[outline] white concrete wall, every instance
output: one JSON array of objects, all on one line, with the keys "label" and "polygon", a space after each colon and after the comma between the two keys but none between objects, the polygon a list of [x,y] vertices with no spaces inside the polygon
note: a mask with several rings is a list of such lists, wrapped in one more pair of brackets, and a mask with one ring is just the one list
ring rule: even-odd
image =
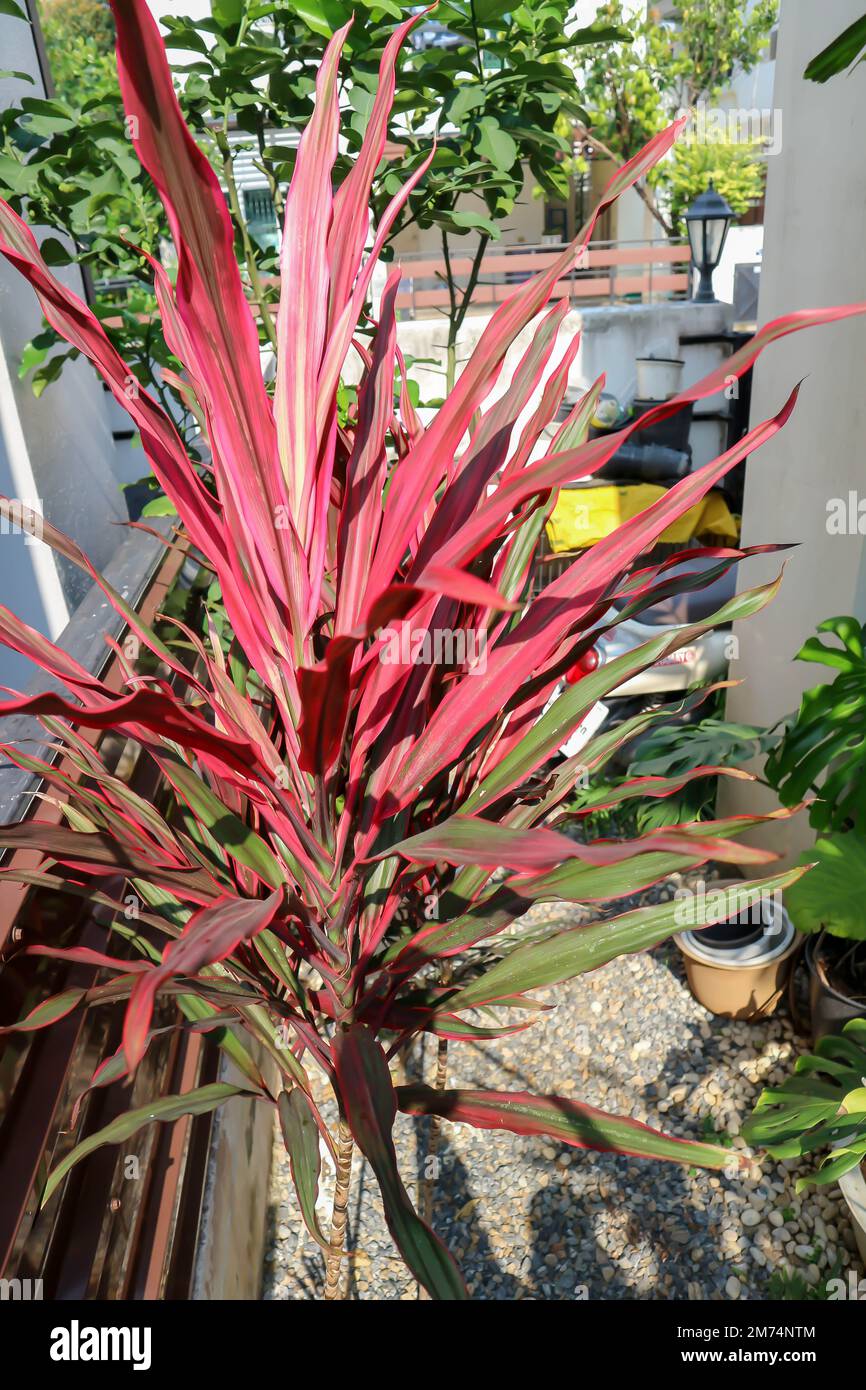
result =
[{"label": "white concrete wall", "polygon": [[[24,346],[43,326],[37,298],[21,275],[0,257],[0,492],[24,500],[41,499],[44,515],[82,545],[97,565],[105,565],[124,535],[112,523],[128,516],[115,470],[115,450],[102,385],[83,359],[67,365],[58,381],[47,388],[40,400],[34,398],[29,380],[19,381],[18,371]],[[0,534],[0,599],[38,629],[56,637],[89,583],[65,562],[58,563],[46,546],[27,544],[21,534]],[[0,49],[3,67],[32,74],[33,85],[14,78],[0,78],[0,105],[4,108],[24,95],[45,95],[29,25],[14,17],[0,15]],[[0,648],[0,683],[13,684],[29,678],[30,665]],[[76,266],[57,273],[77,294],[83,291],[81,275]]]},{"label": "white concrete wall", "polygon": [[729,229],[723,250],[722,258],[713,276],[714,291],[718,299],[726,303],[733,303],[733,294],[735,267],[742,264],[754,265],[762,263],[764,232],[763,226],[742,226],[732,225]]},{"label": "white concrete wall", "polygon": [[[824,668],[791,661],[821,619],[847,613],[866,619],[866,560],[862,535],[828,535],[827,503],[854,491],[866,497],[864,371],[866,359],[866,317],[849,321],[796,334],[769,348],[756,367],[752,405],[752,423],[777,412],[795,383],[804,378],[799,404],[785,430],[748,462],[744,507],[743,542],[798,541],[801,547],[789,556],[781,594],[768,611],[737,626],[741,654],[730,673],[746,681],[728,699],[728,715],[734,719],[767,726],[797,707],[802,691],[826,678]],[[761,323],[796,309],[866,301],[866,161],[862,117],[866,95],[866,66],[821,85],[802,80],[807,62],[862,13],[861,0],[837,0],[831,5],[803,5],[800,0],[782,0],[773,106],[782,110],[784,137],[781,153],[769,161],[767,207],[759,311]],[[772,835],[765,831],[755,838],[777,845],[790,860],[814,838],[803,815]],[[777,804],[771,794],[740,784],[723,790],[722,809],[738,811]],[[778,573],[779,559],[757,559],[743,566],[739,584],[751,586]]]}]

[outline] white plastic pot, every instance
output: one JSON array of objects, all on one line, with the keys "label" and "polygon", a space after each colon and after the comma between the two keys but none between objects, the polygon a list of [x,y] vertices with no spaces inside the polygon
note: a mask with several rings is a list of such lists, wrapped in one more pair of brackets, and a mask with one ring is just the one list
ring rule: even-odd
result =
[{"label": "white plastic pot", "polygon": [[679,390],[684,363],[681,359],[640,358],[636,360],[637,378],[637,395],[640,400],[659,401],[667,400]]}]

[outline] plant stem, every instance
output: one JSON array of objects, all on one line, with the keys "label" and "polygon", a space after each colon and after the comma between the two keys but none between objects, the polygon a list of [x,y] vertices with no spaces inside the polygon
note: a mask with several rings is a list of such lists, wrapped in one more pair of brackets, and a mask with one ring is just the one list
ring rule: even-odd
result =
[{"label": "plant stem", "polygon": [[456,281],[452,270],[447,233],[443,229],[442,234],[443,256],[450,302],[447,345],[446,350],[446,394],[450,394],[456,379],[456,356],[458,336],[469,307],[480,273],[484,255],[490,240],[489,234],[484,233],[480,235],[467,283],[458,306]]},{"label": "plant stem", "polygon": [[228,193],[229,203],[233,218],[243,244],[246,266],[255,299],[260,311],[263,326],[272,348],[276,351],[277,347],[276,330],[259,273],[255,249],[251,240],[242,211],[234,175],[230,147],[226,130],[215,130],[215,139],[222,158],[223,173]]},{"label": "plant stem", "polygon": [[[421,1181],[419,1208],[422,1219],[428,1225],[432,1224],[433,1204],[437,1165],[437,1155],[441,1136],[442,1120],[440,1116],[432,1116],[430,1123],[429,1138],[425,1166],[428,1170]],[[440,1092],[446,1090],[448,1069],[448,1038],[440,1037],[438,1041],[436,1073],[433,1087]],[[429,1300],[430,1295],[419,1282],[418,1289],[418,1298],[423,1301]]]},{"label": "plant stem", "polygon": [[344,1297],[341,1277],[348,1209],[349,1190],[354,1146],[351,1130],[345,1120],[341,1117],[338,1128],[336,1180],[331,1222],[330,1247],[326,1257],[326,1275],[324,1293],[324,1300],[338,1300]]},{"label": "plant stem", "polygon": [[457,301],[456,296],[456,286],[451,266],[449,246],[447,232],[442,228],[441,235],[444,262],[446,273],[446,280],[450,303],[448,319],[448,332],[446,350],[446,397],[453,390],[456,374]]},{"label": "plant stem", "polygon": [[[431,1118],[430,1135],[426,1162],[432,1171],[425,1177],[423,1218],[429,1223],[432,1219],[436,1161],[441,1136],[442,1118],[436,1115]],[[441,1092],[447,1088],[448,1068],[448,1038],[440,1037],[438,1041],[436,1073],[434,1083],[434,1089]]]},{"label": "plant stem", "polygon": [[[429,1224],[432,1218],[436,1163],[441,1134],[442,1120],[440,1116],[432,1116],[426,1164],[430,1171],[424,1178],[421,1203],[421,1216]],[[441,1036],[438,1040],[436,1072],[434,1082],[434,1089],[442,1093],[447,1088],[448,1072],[448,1039]],[[441,979],[444,986],[450,984],[452,977],[451,967],[447,964],[443,967]]]}]

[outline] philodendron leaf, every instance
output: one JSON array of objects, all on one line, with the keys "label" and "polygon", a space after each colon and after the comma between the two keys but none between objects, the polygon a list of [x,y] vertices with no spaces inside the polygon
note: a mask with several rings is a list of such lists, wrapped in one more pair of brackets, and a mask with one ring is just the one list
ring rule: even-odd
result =
[{"label": "philodendron leaf", "polygon": [[234,1096],[261,1097],[261,1092],[246,1089],[227,1083],[212,1083],[184,1094],[164,1097],[119,1116],[102,1129],[89,1136],[66,1155],[48,1177],[41,1199],[41,1206],[45,1205],[68,1172],[85,1157],[104,1145],[121,1143],[145,1125],[152,1122],[171,1123],[185,1116],[207,1113]]},{"label": "philodendron leaf", "polygon": [[744,1122],[742,1134],[748,1144],[763,1146],[773,1158],[784,1160],[802,1157],[829,1146],[830,1151],[816,1171],[797,1180],[798,1193],[811,1183],[826,1186],[863,1161],[866,1147],[866,1019],[851,1019],[845,1026],[841,1035],[826,1035],[817,1042],[814,1053],[799,1056],[794,1071],[779,1087],[762,1090],[751,1116]]},{"label": "philodendron leaf", "polygon": [[446,1119],[484,1129],[508,1130],[516,1134],[547,1136],[574,1147],[673,1161],[721,1170],[737,1160],[742,1167],[748,1160],[734,1156],[729,1149],[700,1142],[677,1139],[654,1130],[631,1118],[618,1117],[558,1095],[536,1096],[529,1093],[474,1090],[438,1090],[422,1085],[397,1087],[397,1103],[400,1109],[415,1115],[436,1115]]},{"label": "philodendron leaf", "polygon": [[797,1180],[794,1188],[798,1194],[810,1185],[823,1186],[836,1182],[849,1171],[863,1163],[866,1153],[866,1137],[854,1144],[836,1149],[826,1157],[816,1172]]},{"label": "philodendron leaf", "polygon": [[311,1235],[324,1248],[329,1248],[329,1242],[321,1230],[316,1209],[320,1168],[319,1132],[308,1098],[299,1087],[294,1087],[290,1092],[282,1091],[278,1099],[278,1111],[283,1139],[289,1156],[291,1173],[303,1219]]},{"label": "philodendron leaf", "polygon": [[798,930],[813,933],[826,929],[833,935],[854,940],[866,940],[866,844],[856,832],[821,836],[813,848],[800,856],[801,862],[814,864],[814,868],[792,889],[788,899],[788,909]]},{"label": "philodendron leaf", "polygon": [[463,1300],[468,1296],[456,1264],[446,1247],[415,1212],[399,1174],[392,1134],[397,1102],[385,1054],[372,1033],[363,1025],[355,1024],[334,1037],[332,1048],[340,1094],[350,1128],[359,1147],[371,1164],[381,1189],[386,1219],[390,1232],[408,1267],[433,1298],[445,1300]]}]

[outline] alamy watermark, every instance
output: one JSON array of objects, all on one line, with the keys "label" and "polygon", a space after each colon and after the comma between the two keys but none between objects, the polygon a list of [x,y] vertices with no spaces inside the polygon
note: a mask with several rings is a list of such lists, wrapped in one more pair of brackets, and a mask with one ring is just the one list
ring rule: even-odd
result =
[{"label": "alamy watermark", "polygon": [[846,498],[829,498],[826,504],[826,530],[829,535],[866,535],[866,497],[862,497],[854,490],[849,490]]},{"label": "alamy watermark", "polygon": [[407,623],[398,628],[384,627],[378,633],[380,662],[385,665],[433,665],[449,667],[466,667],[469,675],[481,675],[487,670],[487,632],[485,628],[420,628],[414,629]]},{"label": "alamy watermark", "polygon": [[131,1362],[134,1371],[150,1369],[152,1359],[152,1329],[148,1327],[83,1326],[74,1318],[69,1325],[52,1328],[49,1355],[53,1362]]},{"label": "alamy watermark", "polygon": [[779,890],[764,892],[756,889],[733,903],[726,889],[708,887],[702,880],[694,887],[679,887],[674,894],[674,920],[679,928],[710,926],[733,919],[744,921],[752,925],[764,927],[768,935],[780,935],[783,931],[782,896]]},{"label": "alamy watermark", "polygon": [[41,1301],[44,1296],[42,1279],[20,1278],[0,1278],[0,1301]]},{"label": "alamy watermark", "polygon": [[682,137],[684,141],[704,145],[726,144],[739,145],[762,145],[761,154],[767,157],[779,154],[782,148],[782,111],[778,108],[715,107],[701,101],[688,110],[681,108],[677,115],[689,117]]},{"label": "alamy watermark", "polygon": [[40,543],[43,538],[44,520],[41,498],[12,498],[6,500],[0,512],[0,536],[24,533],[25,545],[30,546]]}]

